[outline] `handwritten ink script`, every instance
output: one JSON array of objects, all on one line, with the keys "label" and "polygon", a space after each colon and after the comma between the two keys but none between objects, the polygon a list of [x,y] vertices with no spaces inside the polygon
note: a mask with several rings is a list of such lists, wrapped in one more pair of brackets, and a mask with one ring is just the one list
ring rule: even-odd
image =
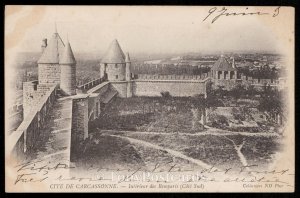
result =
[{"label": "handwritten ink script", "polygon": [[[206,184],[220,182],[240,184],[245,188],[270,186],[281,188],[286,186],[293,187],[292,184],[283,179],[282,176],[286,176],[290,177],[294,176],[290,169],[254,170],[257,165],[253,165],[237,167],[229,167],[225,169],[220,169],[213,165],[209,168],[199,169],[196,170],[188,169],[172,162],[161,164],[156,164],[152,167],[146,169],[143,167],[118,169],[103,167],[92,166],[84,170],[84,176],[79,176],[75,173],[80,172],[75,166],[70,166],[68,162],[57,162],[53,163],[48,161],[40,160],[24,163],[15,166],[17,175],[14,184],[19,185],[46,182],[44,183],[55,182],[50,184],[50,189],[63,188],[63,185],[69,185],[68,190],[72,186],[77,189],[88,188],[120,188],[125,186],[128,188],[148,188],[144,186],[151,186],[150,183],[157,183],[159,188],[176,188],[180,189],[192,187],[204,189]],[[182,184],[177,186],[178,182]],[[69,174],[62,174],[66,172]],[[70,174],[72,171],[74,174]]]},{"label": "handwritten ink script", "polygon": [[212,25],[215,22],[219,19],[225,16],[225,17],[232,16],[244,16],[257,15],[259,16],[264,15],[268,15],[273,17],[277,17],[280,13],[280,6],[276,8],[275,8],[272,13],[270,12],[264,12],[260,11],[254,12],[250,12],[248,11],[248,7],[246,7],[244,11],[238,12],[233,12],[228,9],[229,8],[223,7],[222,8],[212,7],[210,10],[209,8],[208,15],[202,20],[205,21],[212,19],[211,20]]}]

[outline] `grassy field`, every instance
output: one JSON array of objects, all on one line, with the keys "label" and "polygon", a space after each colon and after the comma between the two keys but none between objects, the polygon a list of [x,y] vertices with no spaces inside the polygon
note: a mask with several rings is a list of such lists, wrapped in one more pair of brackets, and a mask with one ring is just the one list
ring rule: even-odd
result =
[{"label": "grassy field", "polygon": [[193,168],[198,167],[193,164],[189,164],[189,161],[179,158],[175,158],[167,152],[163,150],[155,149],[143,146],[130,143],[129,141],[125,139],[99,133],[94,133],[91,138],[86,141],[84,148],[79,160],[76,162],[76,166],[85,169],[91,167],[117,169],[132,169],[143,168],[143,170],[151,170],[159,164],[168,164],[167,168],[173,164],[187,168],[191,167]]},{"label": "grassy field", "polygon": [[[202,131],[203,129],[199,123],[201,117],[194,118],[192,111],[192,102],[190,102],[189,98],[176,98],[166,99],[161,97],[151,98],[145,98],[135,97],[133,98],[129,98],[123,99],[117,98],[114,102],[105,112],[100,119],[96,121],[97,123],[96,127],[101,129],[118,130],[147,131],[172,132],[188,132],[192,133],[196,131]],[[197,122],[193,127],[193,121]]]},{"label": "grassy field", "polygon": [[275,154],[280,150],[280,144],[277,138],[271,137],[251,137],[236,135],[222,136],[210,135],[192,136],[184,134],[154,134],[132,133],[124,133],[125,136],[141,140],[167,148],[173,149],[193,158],[202,160],[208,164],[213,164],[218,167],[223,168],[234,167],[238,167],[242,166],[239,158],[233,144],[230,140],[234,140],[235,144],[240,145],[243,141],[245,142],[241,150],[249,164],[262,166],[265,164],[271,163]]},{"label": "grassy field", "polygon": [[[280,150],[281,146],[279,138],[275,136],[250,136],[242,134],[238,135],[231,131],[228,135],[221,135],[222,131],[216,132],[217,128],[203,128],[200,124],[196,125],[192,122],[199,121],[199,117],[195,116],[192,110],[195,106],[190,98],[143,98],[135,97],[124,99],[117,98],[106,110],[102,117],[94,122],[96,127],[89,132],[92,137],[84,153],[81,163],[101,164],[107,165],[112,164],[118,167],[127,167],[138,166],[151,168],[157,163],[178,163],[186,167],[190,166],[194,168],[200,167],[192,163],[190,159],[200,160],[205,163],[220,168],[238,168],[244,165],[238,153],[241,152],[246,161],[247,165],[257,165],[257,169],[264,167],[273,162],[276,155]],[[215,114],[222,114],[218,111],[224,112],[222,116],[226,117],[227,121],[231,122],[236,119],[240,119],[244,122],[255,121],[260,121],[258,111],[250,110],[241,118],[239,110],[229,109],[225,111],[221,109],[215,109]],[[226,130],[231,127],[227,126]],[[265,133],[270,132],[258,131]],[[254,131],[246,131],[250,133]]]}]

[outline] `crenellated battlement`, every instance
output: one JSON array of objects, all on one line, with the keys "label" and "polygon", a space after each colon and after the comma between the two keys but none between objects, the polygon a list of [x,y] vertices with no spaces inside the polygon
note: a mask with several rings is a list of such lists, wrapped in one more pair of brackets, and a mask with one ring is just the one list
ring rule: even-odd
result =
[{"label": "crenellated battlement", "polygon": [[94,80],[93,80],[84,84],[80,85],[77,86],[77,91],[80,95],[80,93],[85,93],[89,90],[105,81],[107,79],[103,78],[99,78]]},{"label": "crenellated battlement", "polygon": [[149,80],[202,80],[210,76],[210,74],[208,73],[204,73],[201,75],[158,75],[160,74],[155,75],[141,74],[137,74],[135,75],[135,79],[140,80],[146,79]]},{"label": "crenellated battlement", "polygon": [[28,115],[32,108],[33,108],[38,104],[39,104],[41,99],[54,87],[56,87],[56,85],[43,84],[39,84],[39,82],[37,81],[31,81],[27,82],[24,82],[23,85],[23,114],[24,118]]}]

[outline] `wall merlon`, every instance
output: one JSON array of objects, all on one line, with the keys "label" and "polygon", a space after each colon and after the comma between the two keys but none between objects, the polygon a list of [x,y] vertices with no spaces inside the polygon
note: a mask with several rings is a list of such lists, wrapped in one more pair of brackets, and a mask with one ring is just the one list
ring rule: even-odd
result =
[{"label": "wall merlon", "polygon": [[162,75],[156,74],[152,75],[146,74],[139,74],[135,75],[137,76],[136,80],[141,80],[145,79],[154,80],[198,80],[203,79],[209,76],[207,73],[205,73],[201,75]]}]

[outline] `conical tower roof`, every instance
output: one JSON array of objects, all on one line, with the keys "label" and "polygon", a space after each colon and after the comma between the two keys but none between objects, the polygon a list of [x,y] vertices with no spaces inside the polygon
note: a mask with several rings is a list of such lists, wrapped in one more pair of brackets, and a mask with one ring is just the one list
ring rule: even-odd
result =
[{"label": "conical tower roof", "polygon": [[107,51],[101,60],[101,63],[125,63],[125,56],[117,40],[115,40],[117,39],[113,40],[109,47]]},{"label": "conical tower roof", "polygon": [[59,63],[62,64],[76,64],[76,61],[72,50],[70,44],[68,40],[65,47],[65,48]]},{"label": "conical tower roof", "polygon": [[125,62],[131,62],[130,57],[128,52],[126,53]]},{"label": "conical tower roof", "polygon": [[58,33],[55,32],[50,40],[48,45],[45,49],[43,53],[38,61],[39,65],[41,63],[49,64],[50,63],[54,64],[59,63],[60,56],[63,52],[64,48],[64,44]]},{"label": "conical tower roof", "polygon": [[236,69],[232,67],[232,66],[227,60],[224,55],[220,55],[222,56],[217,60],[219,61],[216,61],[212,68],[212,70],[217,71],[235,71]]}]

